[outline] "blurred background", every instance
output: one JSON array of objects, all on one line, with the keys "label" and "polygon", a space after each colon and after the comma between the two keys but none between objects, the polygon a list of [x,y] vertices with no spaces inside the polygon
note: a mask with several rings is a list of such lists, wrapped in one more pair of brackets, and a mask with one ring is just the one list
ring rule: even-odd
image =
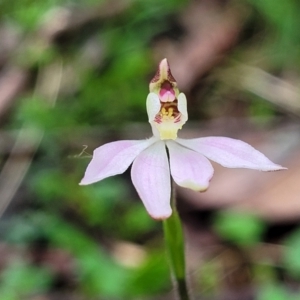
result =
[{"label": "blurred background", "polygon": [[178,188],[178,207],[184,223],[186,241],[187,271],[191,293],[195,299],[215,300],[300,300],[300,50],[300,2],[296,0],[81,0],[1,0],[0,7],[0,241],[0,299],[5,300],[168,299],[175,299],[164,247],[161,224],[148,216],[130,181],[130,171],[84,188],[78,185],[90,160],[93,149],[107,142],[122,139],[142,139],[151,136],[145,106],[149,82],[154,75],[159,61],[166,57],[180,88],[188,97],[189,120],[179,135],[184,138],[219,135],[241,139],[253,145],[276,163],[288,167],[288,171],[265,173],[249,170],[226,169],[214,164],[215,175],[207,192],[198,193]]}]

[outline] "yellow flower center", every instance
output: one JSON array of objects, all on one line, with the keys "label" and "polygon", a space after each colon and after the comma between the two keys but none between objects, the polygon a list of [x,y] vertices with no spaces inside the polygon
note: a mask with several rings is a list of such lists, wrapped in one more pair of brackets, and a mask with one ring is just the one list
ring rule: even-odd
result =
[{"label": "yellow flower center", "polygon": [[177,100],[176,100],[172,102],[161,102],[161,108],[159,112],[155,117],[154,121],[157,125],[157,127],[160,133],[160,137],[162,140],[169,139],[176,139],[178,129],[182,127],[177,125],[177,123],[180,122],[181,116],[180,112],[178,111],[177,104]]},{"label": "yellow flower center", "polygon": [[173,102],[161,103],[161,108],[158,114],[156,115],[155,120],[156,123],[168,122],[172,121],[174,124],[174,122],[178,122],[178,119],[180,119],[180,114],[177,108],[177,102],[176,100]]}]

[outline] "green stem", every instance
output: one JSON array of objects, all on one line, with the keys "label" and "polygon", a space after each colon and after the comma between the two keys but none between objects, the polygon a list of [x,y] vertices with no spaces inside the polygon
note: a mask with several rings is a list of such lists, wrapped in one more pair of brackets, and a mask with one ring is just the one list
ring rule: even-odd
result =
[{"label": "green stem", "polygon": [[163,226],[164,232],[167,251],[168,253],[172,271],[175,277],[176,282],[180,299],[181,300],[189,300],[188,290],[187,288],[185,272],[185,266],[184,243],[184,239],[182,226],[180,218],[178,212],[176,208],[176,200],[175,189],[173,180],[171,180],[171,206],[173,211],[171,216],[167,219],[163,221]]}]

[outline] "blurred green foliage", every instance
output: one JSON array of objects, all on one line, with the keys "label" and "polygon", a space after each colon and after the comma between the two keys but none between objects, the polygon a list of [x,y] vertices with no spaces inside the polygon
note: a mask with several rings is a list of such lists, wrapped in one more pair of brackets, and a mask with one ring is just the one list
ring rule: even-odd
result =
[{"label": "blurred green foliage", "polygon": [[9,268],[5,269],[1,274],[0,295],[1,299],[9,300],[13,300],[24,299],[24,297],[37,293],[48,291],[48,287],[52,280],[51,272],[45,268],[40,268],[32,266],[29,262],[27,262],[20,260],[15,260],[10,264]]},{"label": "blurred green foliage", "polygon": [[300,10],[299,2],[292,0],[286,1],[284,2],[276,0],[266,0],[262,1],[258,0],[246,0],[252,4],[254,9],[261,14],[266,24],[267,24],[266,29],[270,34],[271,42],[269,50],[269,54],[274,56],[274,57],[278,62],[278,66],[285,64],[293,65],[296,58],[299,62],[299,54],[296,48],[299,47],[299,33],[298,29],[300,24],[298,16],[299,8]]},{"label": "blurred green foliage", "polygon": [[249,246],[254,245],[261,240],[265,227],[265,223],[256,216],[241,212],[227,211],[222,211],[215,216],[215,220],[214,225],[216,232],[222,237],[232,242],[241,246]]},{"label": "blurred green foliage", "polygon": [[38,28],[44,20],[45,16],[54,8],[61,6],[80,6],[84,7],[101,3],[104,0],[47,0],[43,1],[27,0],[18,0],[12,2],[8,0],[1,0],[2,9],[2,17],[17,24],[22,30],[29,31],[37,30]]},{"label": "blurred green foliage", "polygon": [[296,278],[300,278],[300,254],[299,256],[300,250],[300,231],[298,228],[295,232],[286,239],[286,246],[284,258],[284,262],[286,267],[290,273],[292,275]]},{"label": "blurred green foliage", "polygon": [[296,300],[297,298],[292,297],[283,286],[278,286],[277,284],[273,283],[274,284],[269,284],[264,286],[260,291],[258,296],[258,300],[277,300],[294,299]]}]

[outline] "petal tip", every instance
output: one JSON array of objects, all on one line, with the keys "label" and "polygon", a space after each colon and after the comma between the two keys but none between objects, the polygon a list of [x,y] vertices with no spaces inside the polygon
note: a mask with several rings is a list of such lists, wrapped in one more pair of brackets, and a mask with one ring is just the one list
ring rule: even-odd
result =
[{"label": "petal tip", "polygon": [[169,213],[165,214],[150,214],[149,212],[150,217],[155,220],[158,221],[162,221],[170,217],[172,213],[172,209]]},{"label": "petal tip", "polygon": [[278,165],[278,171],[281,170],[287,170],[289,169],[280,165]]},{"label": "petal tip", "polygon": [[198,189],[197,192],[206,192],[208,190],[209,186],[208,184],[207,186],[201,189]]},{"label": "petal tip", "polygon": [[80,186],[87,185],[89,184],[89,182],[83,178],[79,183]]},{"label": "petal tip", "polygon": [[167,59],[168,58],[164,58],[160,61],[159,66],[162,67],[169,67],[169,65]]},{"label": "petal tip", "polygon": [[89,179],[85,177],[83,177],[81,181],[79,183],[80,186],[89,185],[97,182],[101,180],[101,177],[100,179],[94,178],[90,179],[92,178]]},{"label": "petal tip", "polygon": [[204,184],[200,185],[194,182],[188,181],[184,181],[186,182],[181,182],[179,185],[182,187],[186,188],[199,192],[203,192],[207,190],[209,186],[209,182],[208,182]]},{"label": "petal tip", "polygon": [[274,164],[275,165],[271,166],[269,170],[265,170],[268,171],[276,171],[287,170],[289,169],[280,165]]}]

